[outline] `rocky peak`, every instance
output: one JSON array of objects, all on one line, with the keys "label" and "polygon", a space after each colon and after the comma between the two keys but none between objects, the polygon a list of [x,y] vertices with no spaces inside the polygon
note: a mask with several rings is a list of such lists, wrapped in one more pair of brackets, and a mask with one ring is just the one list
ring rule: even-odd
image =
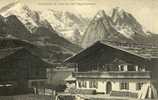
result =
[{"label": "rocky peak", "polygon": [[126,21],[127,22],[132,20],[136,21],[136,19],[129,13],[122,9],[118,7],[117,7],[112,10],[112,14],[111,18],[115,24],[123,24],[121,23]]},{"label": "rocky peak", "polygon": [[108,18],[108,17],[105,12],[104,10],[99,10],[101,11],[98,11],[94,18],[95,22],[96,21],[103,18]]},{"label": "rocky peak", "polygon": [[146,35],[141,24],[135,19],[131,13],[129,13],[126,11],[118,7],[117,7],[113,9],[112,12],[111,21],[112,19],[113,24],[118,31],[124,35],[129,38],[132,38],[133,35],[147,36]]}]

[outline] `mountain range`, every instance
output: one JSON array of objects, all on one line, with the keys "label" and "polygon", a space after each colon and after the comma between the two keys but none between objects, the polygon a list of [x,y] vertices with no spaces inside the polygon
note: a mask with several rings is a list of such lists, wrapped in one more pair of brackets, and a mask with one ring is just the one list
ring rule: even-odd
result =
[{"label": "mountain range", "polygon": [[[96,41],[105,40],[117,42],[130,43],[135,43],[148,44],[157,45],[158,41],[158,35],[144,29],[143,27],[136,19],[132,14],[118,7],[112,9],[112,13],[108,14],[103,10],[98,11],[96,15],[91,19],[84,17],[79,14],[74,14],[70,12],[64,11],[59,11],[51,9],[44,11],[36,11],[31,9],[27,6],[19,2],[14,2],[5,6],[0,9],[0,37],[11,39],[19,39],[23,41],[28,41],[26,42],[32,44],[39,49],[47,52],[39,54],[42,58],[49,62],[53,62],[62,61],[66,57],[74,54],[81,50],[81,46],[85,48],[91,45]],[[62,55],[61,57],[58,55]],[[79,45],[76,44],[81,44]]]},{"label": "mountain range", "polygon": [[2,16],[7,17],[13,15],[17,16],[18,19],[24,24],[27,29],[31,32],[36,28],[40,26],[45,26],[43,27],[51,28],[50,24],[43,18],[40,17],[42,16],[40,16],[38,11],[31,10],[29,7],[23,4],[19,1],[15,1],[17,2],[9,3],[9,4],[5,6],[0,9],[0,13]]},{"label": "mountain range", "polygon": [[148,31],[145,31],[145,29],[143,27],[136,19],[133,15],[118,7],[112,9],[112,14],[110,15],[106,14],[104,10],[102,10],[98,11],[96,15],[94,17],[90,22],[87,29],[86,29],[83,37],[81,43],[82,47],[85,48],[91,45],[95,42],[101,40],[107,40],[120,42],[127,43],[140,43],[144,44],[148,43],[153,44],[157,44],[158,42],[158,35]]},{"label": "mountain range", "polygon": [[0,9],[0,14],[5,17],[7,17],[11,15],[16,15],[17,17],[25,26],[31,33],[35,31],[37,27],[43,27],[48,28],[48,29],[57,31],[58,35],[62,36],[63,37],[69,41],[74,43],[78,43],[80,41],[81,37],[81,35],[84,31],[86,27],[89,20],[88,19],[88,18],[83,17],[79,14],[74,14],[67,11],[61,11],[50,9],[46,9],[48,10],[42,11],[38,10],[38,11],[33,10],[26,5],[22,3],[19,1],[8,4]]},{"label": "mountain range", "polygon": [[[36,28],[35,28],[34,32],[30,32],[25,26],[18,18],[16,15],[11,15],[7,17],[0,16],[0,37],[3,39],[7,39],[8,41],[16,41],[20,42],[21,39],[21,42],[27,42],[27,44],[35,45],[31,47],[33,48],[29,48],[24,44],[25,45],[20,45],[22,47],[26,47],[27,48],[31,51],[39,51],[35,53],[41,57],[41,58],[50,63],[59,62],[61,62],[68,57],[81,50],[80,46],[77,45],[70,42],[64,38],[58,35],[58,33],[51,28],[51,29],[46,27],[40,26],[39,26]],[[12,44],[9,42],[9,43],[11,46],[12,48]],[[15,45],[14,47],[16,46],[18,47],[19,45]],[[7,44],[7,41],[6,42]]]}]

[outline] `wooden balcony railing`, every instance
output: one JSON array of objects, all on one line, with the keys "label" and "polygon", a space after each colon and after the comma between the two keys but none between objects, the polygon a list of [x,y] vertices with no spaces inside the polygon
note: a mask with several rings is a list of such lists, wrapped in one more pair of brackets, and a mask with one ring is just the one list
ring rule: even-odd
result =
[{"label": "wooden balcony railing", "polygon": [[151,74],[150,73],[152,72],[148,71],[143,72],[137,71],[110,71],[106,72],[74,72],[73,75],[74,77],[83,78],[110,78],[108,79],[112,78],[116,78],[117,80],[117,78],[130,79],[130,78],[133,79],[150,79],[151,78]]}]

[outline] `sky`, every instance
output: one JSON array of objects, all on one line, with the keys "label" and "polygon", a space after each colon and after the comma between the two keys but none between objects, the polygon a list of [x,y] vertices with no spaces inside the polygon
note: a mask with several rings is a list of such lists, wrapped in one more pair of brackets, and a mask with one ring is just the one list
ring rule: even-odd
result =
[{"label": "sky", "polygon": [[[60,10],[69,11],[75,13],[79,13],[83,15],[83,16],[92,17],[97,13],[97,11],[104,9],[106,13],[111,13],[109,12],[113,9],[111,8],[119,7],[132,14],[144,27],[146,29],[158,34],[158,0],[18,0],[21,2],[29,6],[30,6],[30,8],[37,10],[42,10],[44,11],[48,9]],[[0,7],[2,7],[7,4],[16,1],[14,0],[0,0]]]}]

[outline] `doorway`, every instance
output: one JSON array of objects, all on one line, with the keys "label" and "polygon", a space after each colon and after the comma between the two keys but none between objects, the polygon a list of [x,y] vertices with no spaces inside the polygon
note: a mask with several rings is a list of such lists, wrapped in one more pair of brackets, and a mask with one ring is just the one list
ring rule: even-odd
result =
[{"label": "doorway", "polygon": [[112,85],[110,81],[108,81],[106,85],[106,94],[110,94],[110,93],[112,89]]}]

